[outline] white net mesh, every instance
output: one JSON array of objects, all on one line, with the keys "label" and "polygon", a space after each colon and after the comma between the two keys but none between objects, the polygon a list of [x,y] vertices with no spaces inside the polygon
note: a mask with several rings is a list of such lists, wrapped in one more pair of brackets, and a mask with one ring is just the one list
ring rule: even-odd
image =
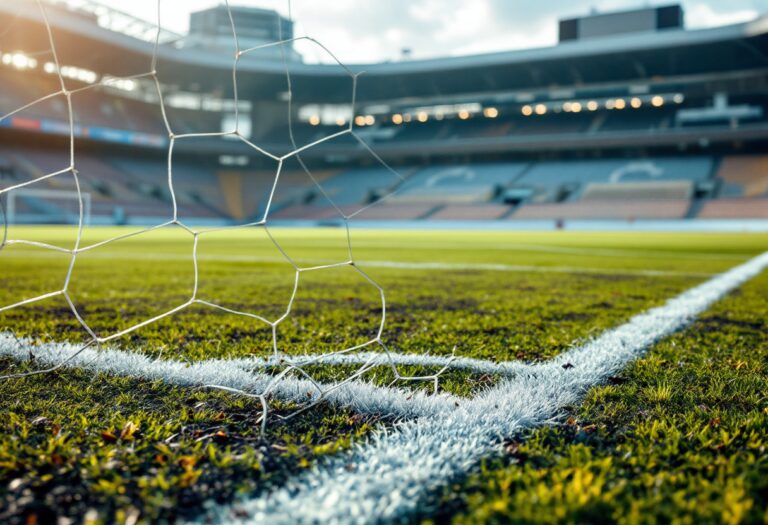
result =
[{"label": "white net mesh", "polygon": [[[327,54],[349,77],[351,86],[350,114],[354,116],[359,73],[353,72],[321,43],[309,36],[295,37],[245,49],[240,48],[233,12],[225,1],[232,31],[234,57],[232,69],[232,84],[235,112],[232,130],[189,133],[176,132],[168,116],[159,70],[162,66],[158,59],[162,32],[160,0],[157,5],[158,26],[149,71],[128,77],[120,78],[109,77],[76,89],[70,89],[59,58],[47,7],[41,0],[37,4],[46,29],[50,55],[59,89],[1,116],[1,123],[35,106],[56,99],[63,99],[68,123],[68,150],[62,166],[28,180],[7,182],[0,179],[0,212],[3,222],[2,250],[17,246],[46,250],[67,258],[66,271],[60,286],[30,296],[20,297],[8,304],[0,305],[0,314],[54,298],[64,299],[69,312],[89,337],[80,350],[105,345],[117,345],[148,325],[173,317],[195,306],[254,320],[267,326],[271,331],[271,357],[265,364],[277,371],[270,385],[257,392],[238,392],[244,395],[259,397],[264,408],[261,425],[267,424],[267,399],[279,382],[291,376],[308,380],[317,391],[312,397],[312,405],[323,399],[330,391],[360,378],[382,363],[381,355],[389,356],[390,352],[384,341],[387,305],[384,289],[356,263],[350,228],[351,221],[376,203],[351,209],[337,204],[302,158],[302,153],[321,144],[346,136],[352,137],[381,167],[401,180],[402,176],[385,163],[356,131],[354,117],[342,130],[307,144],[298,144],[293,127],[293,81],[287,54],[297,40],[309,42]],[[159,109],[168,138],[167,190],[172,204],[171,215],[166,222],[89,244],[83,240],[88,214],[87,195],[82,188],[76,144],[76,128],[73,100],[77,95],[109,85],[139,80],[150,81],[156,90]],[[164,230],[173,230],[178,235],[188,237],[192,248],[190,257],[193,268],[192,292],[181,302],[144,319],[131,319],[119,330],[104,331],[95,326],[71,294],[77,279],[83,278],[77,264],[88,256],[116,243],[151,235]],[[258,154],[272,160],[276,167],[262,216],[258,221],[235,226],[204,228],[187,226],[180,216],[174,173],[174,149],[181,141],[228,137],[242,142]],[[367,341],[323,354],[292,358],[280,337],[279,329],[291,316],[302,282],[311,275],[319,275],[341,268],[354,272],[379,297],[379,318],[375,331]],[[273,316],[244,310],[213,298],[216,293],[201,292],[199,251],[208,239],[225,232],[254,230],[269,241],[293,274],[291,291],[285,309]],[[281,183],[281,175],[288,161],[296,162],[343,221],[345,260],[329,264],[302,266],[289,255],[269,229],[274,195]],[[249,139],[241,130],[238,87],[238,68],[243,58],[263,50],[277,48],[280,52],[287,85],[289,152],[276,154]],[[8,198],[15,192],[31,190],[47,181],[71,178],[72,193],[76,198],[77,229],[72,247],[58,246],[39,240],[15,238],[8,222]],[[317,382],[307,370],[331,358],[376,348],[382,353],[370,355],[341,381],[329,386]],[[393,360],[388,359],[389,365],[397,381],[432,381],[436,390],[440,374],[414,377],[401,374]],[[249,271],[257,270],[259,262],[250,262]],[[32,372],[36,374],[49,372],[53,369]],[[231,391],[229,387],[208,385]],[[293,17],[288,1],[289,19]],[[61,311],[49,315],[62,316]],[[30,344],[27,339],[18,344]]]}]

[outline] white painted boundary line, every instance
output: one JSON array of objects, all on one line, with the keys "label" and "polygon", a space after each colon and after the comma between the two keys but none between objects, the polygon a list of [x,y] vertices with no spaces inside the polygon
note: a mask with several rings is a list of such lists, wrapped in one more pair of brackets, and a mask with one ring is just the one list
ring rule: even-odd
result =
[{"label": "white painted boundary line", "polygon": [[[713,273],[663,270],[654,270],[568,266],[551,266],[517,265],[494,263],[445,263],[373,260],[367,261],[361,260],[356,263],[362,268],[377,268],[411,270],[472,271],[485,271],[523,273],[546,273],[610,275],[634,277],[691,277],[702,278],[713,277]],[[127,252],[123,253],[107,253],[89,252],[87,258],[108,260],[175,261],[187,262],[189,258],[183,255],[158,253],[148,254]],[[285,263],[285,259],[280,257],[239,255],[198,255],[198,262],[246,262]],[[63,258],[66,254],[50,251],[22,249],[17,249],[7,255],[37,258]],[[315,265],[337,264],[342,261],[327,259],[310,259],[298,258],[293,260],[298,264]]]},{"label": "white painted boundary line", "polygon": [[564,407],[577,402],[588,388],[603,381],[642,355],[652,344],[685,326],[717,300],[768,267],[768,252],[670,300],[664,305],[633,317],[629,322],[604,334],[586,345],[568,352],[546,364],[530,368],[528,372],[502,382],[499,386],[447,413],[403,423],[394,430],[379,432],[368,442],[348,454],[325,461],[306,475],[292,481],[285,487],[236,505],[237,513],[229,506],[218,507],[211,512],[216,522],[245,524],[260,523],[365,523],[398,521],[418,511],[427,496],[476,465],[482,458],[497,453],[502,439],[514,436],[524,429],[544,425],[559,417]]},{"label": "white painted boundary line", "polygon": [[19,342],[8,334],[0,333],[0,357],[9,357],[19,361],[29,360],[31,350],[37,364],[47,367],[62,365],[71,368],[78,368],[94,372],[102,372],[151,380],[161,380],[175,385],[198,387],[214,385],[256,394],[260,394],[272,386],[270,395],[278,399],[305,404],[317,401],[320,396],[319,385],[324,393],[323,399],[331,404],[358,412],[405,418],[432,416],[449,412],[468,400],[444,393],[433,395],[407,389],[379,387],[366,382],[348,382],[341,384],[315,384],[307,380],[287,377],[275,383],[272,375],[250,372],[256,360],[211,360],[193,363],[154,359],[138,353],[109,349],[98,350],[65,343],[52,343],[33,346],[26,341]]},{"label": "white painted boundary line", "polygon": [[[398,365],[427,367],[440,369],[447,367],[453,370],[463,370],[480,374],[505,375],[516,375],[529,369],[532,365],[517,361],[503,362],[494,362],[486,360],[471,358],[416,354],[400,354],[392,352],[388,354],[372,352],[360,352],[356,353],[328,355],[321,359],[317,356],[309,355],[286,357],[293,366],[321,365],[344,366],[356,366],[368,364],[374,366],[385,366]],[[264,368],[277,365],[284,365],[285,361],[277,362],[273,359],[248,358],[231,361],[244,369]]]}]

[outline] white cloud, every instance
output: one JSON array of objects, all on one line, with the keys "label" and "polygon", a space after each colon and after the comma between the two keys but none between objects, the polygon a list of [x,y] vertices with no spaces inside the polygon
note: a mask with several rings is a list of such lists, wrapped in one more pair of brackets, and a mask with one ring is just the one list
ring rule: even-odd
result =
[{"label": "white cloud", "polygon": [[[527,2],[508,0],[361,0],[293,0],[293,14],[297,22],[297,35],[310,35],[320,40],[344,61],[349,63],[374,62],[399,58],[402,48],[411,48],[415,58],[466,54],[554,45],[557,40],[557,22],[559,18],[588,14],[594,8],[601,11],[634,8],[643,3],[650,5],[668,4],[670,0],[547,0]],[[709,27],[740,22],[754,18],[759,12],[768,10],[768,0],[682,0],[686,11],[687,26],[694,28]],[[186,31],[189,12],[215,4],[219,0],[186,0],[182,2],[162,0],[164,26],[180,32]],[[149,20],[155,19],[156,0],[101,0]],[[288,11],[288,0],[237,0],[237,3],[277,9],[285,15]]]},{"label": "white cloud", "polygon": [[758,16],[758,11],[751,9],[747,9],[723,12],[717,11],[707,4],[696,4],[688,8],[686,15],[687,24],[691,27],[698,27],[703,28],[734,24],[748,21],[753,19]]}]

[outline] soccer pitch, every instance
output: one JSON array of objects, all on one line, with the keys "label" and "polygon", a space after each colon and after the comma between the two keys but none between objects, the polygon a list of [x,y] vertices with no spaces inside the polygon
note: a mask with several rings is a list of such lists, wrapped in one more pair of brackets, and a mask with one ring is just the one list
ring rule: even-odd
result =
[{"label": "soccer pitch", "polygon": [[[68,286],[73,305],[97,337],[108,337],[151,319],[159,320],[104,345],[108,348],[191,365],[216,359],[269,358],[274,350],[270,321],[290,312],[275,330],[279,350],[292,357],[340,351],[375,339],[381,326],[382,300],[375,281],[386,293],[386,321],[381,339],[395,353],[478,359],[487,362],[545,363],[767,251],[768,235],[728,234],[418,231],[351,230],[352,256],[369,281],[351,265],[345,229],[246,229],[207,232],[197,239],[180,227],[169,227],[103,245],[99,243],[136,230],[87,227],[80,246],[97,246],[78,255]],[[768,372],[768,276],[764,272],[710,306],[688,326],[650,347],[647,354],[557,411],[557,418],[505,437],[494,452],[428,490],[405,520],[468,523],[487,522],[761,522],[768,519],[768,453],[766,449]],[[199,385],[183,385],[130,373],[118,375],[73,363],[49,374],[0,381],[0,521],[9,523],[54,522],[61,517],[96,523],[159,523],[202,518],[215,503],[230,510],[211,512],[218,519],[258,519],[242,501],[266,496],[384,432],[398,431],[406,417],[396,411],[358,410],[325,402],[294,417],[297,401],[273,399],[265,434],[259,433],[260,400]],[[78,232],[72,227],[10,227],[9,236],[48,245],[10,244],[0,252],[0,306],[59,291],[66,281],[72,255],[49,248],[73,249]],[[61,295],[0,313],[2,332],[12,332],[27,349],[24,361],[3,354],[0,375],[17,374],[42,368],[52,343],[88,341],[88,335]],[[503,379],[472,366],[450,366],[439,378],[440,391],[458,404],[489,391]],[[348,363],[308,366],[313,379],[327,384],[345,379],[355,368]],[[398,382],[393,385],[420,402],[432,395],[432,381]],[[377,365],[362,379],[384,390],[396,379],[390,367]],[[429,376],[441,367],[408,362],[397,366],[402,375]],[[196,303],[166,317],[196,293],[196,297],[250,317]]]}]

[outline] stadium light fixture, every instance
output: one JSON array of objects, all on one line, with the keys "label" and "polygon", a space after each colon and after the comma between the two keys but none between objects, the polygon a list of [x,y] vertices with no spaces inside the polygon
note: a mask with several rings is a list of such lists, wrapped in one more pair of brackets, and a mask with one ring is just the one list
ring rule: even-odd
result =
[{"label": "stadium light fixture", "polygon": [[594,101],[589,101],[587,104],[587,109],[590,111],[597,111],[599,107],[599,105],[596,101],[592,100]]},{"label": "stadium light fixture", "polygon": [[397,125],[401,125],[403,122],[403,116],[400,114],[394,114],[392,117],[392,122]]},{"label": "stadium light fixture", "polygon": [[535,108],[535,111],[537,115],[543,115],[547,113],[548,109],[546,105],[542,104],[537,104]]},{"label": "stadium light fixture", "polygon": [[320,124],[320,117],[316,115],[312,115],[309,120],[309,124],[313,126],[316,126]]},{"label": "stadium light fixture", "polygon": [[6,53],[2,55],[2,62],[4,65],[8,65],[18,70],[33,69],[37,67],[37,61],[34,57],[29,57],[22,53],[17,52],[15,53]]},{"label": "stadium light fixture", "polygon": [[483,112],[485,117],[490,119],[494,119],[498,117],[499,113],[498,109],[494,107],[487,107],[489,108],[485,108]]},{"label": "stadium light fixture", "polygon": [[635,109],[639,109],[642,105],[642,100],[637,97],[633,97],[631,101],[631,107]]},{"label": "stadium light fixture", "polygon": [[615,109],[615,105],[616,103],[614,99],[607,99],[605,103],[605,108],[609,110],[613,110]]},{"label": "stadium light fixture", "polygon": [[582,104],[579,102],[573,102],[571,105],[571,111],[575,113],[578,113],[582,111]]},{"label": "stadium light fixture", "polygon": [[424,123],[428,121],[428,114],[425,112],[421,112],[417,114],[417,119],[420,123]]},{"label": "stadium light fixture", "polygon": [[366,118],[363,116],[359,115],[355,117],[354,121],[355,125],[356,125],[361,127],[366,125]]},{"label": "stadium light fixture", "polygon": [[674,95],[673,100],[676,104],[681,104],[684,102],[685,98],[683,94],[682,94],[679,93]]},{"label": "stadium light fixture", "polygon": [[531,116],[533,113],[533,109],[530,105],[527,105],[523,106],[521,111],[524,116]]},{"label": "stadium light fixture", "polygon": [[465,110],[460,110],[458,114],[459,119],[464,120],[466,120],[470,118],[470,114],[469,111]]},{"label": "stadium light fixture", "polygon": [[621,110],[625,109],[627,105],[625,100],[620,98],[615,100],[615,109],[620,110]]},{"label": "stadium light fixture", "polygon": [[347,123],[346,119],[342,117],[338,117],[336,120],[336,124],[341,127],[341,126],[345,126]]},{"label": "stadium light fixture", "polygon": [[[116,77],[108,75],[104,75],[101,79],[101,83],[105,86],[128,92],[133,91],[137,88],[138,84],[135,80]],[[55,70],[55,65],[51,64],[54,68]]]},{"label": "stadium light fixture", "polygon": [[562,110],[565,112],[571,112],[572,110],[572,103],[570,102],[565,102],[562,107]]},{"label": "stadium light fixture", "polygon": [[412,116],[409,114],[405,114],[403,117],[403,121],[406,123],[410,123],[412,120]]},{"label": "stadium light fixture", "polygon": [[657,95],[652,98],[651,102],[654,107],[659,107],[663,106],[665,102],[664,97]]}]

